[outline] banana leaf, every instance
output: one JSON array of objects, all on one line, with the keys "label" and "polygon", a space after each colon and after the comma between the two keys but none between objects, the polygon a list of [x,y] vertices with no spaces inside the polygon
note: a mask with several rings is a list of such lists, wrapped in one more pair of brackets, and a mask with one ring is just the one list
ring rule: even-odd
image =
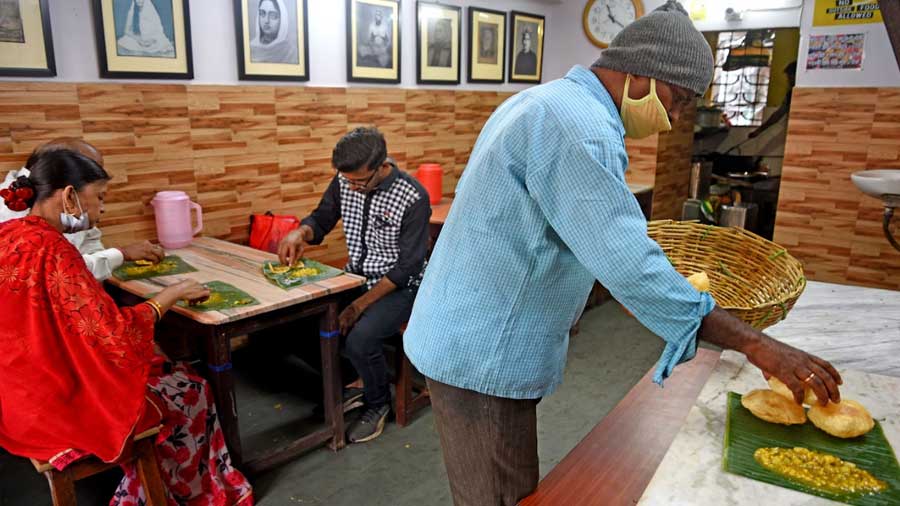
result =
[{"label": "banana leaf", "polygon": [[[294,267],[285,272],[279,272],[283,267],[279,262],[268,261],[263,264],[262,270],[265,277],[278,286],[284,289],[289,289],[330,278],[335,277],[343,273],[343,271],[312,260],[302,259],[302,267]],[[314,273],[303,275],[297,275],[302,272],[300,269],[315,269]]]},{"label": "banana leaf", "polygon": [[[724,446],[723,469],[728,472],[778,486],[852,505],[867,506],[900,506],[900,465],[878,421],[870,432],[857,438],[843,439],[832,436],[817,428],[809,421],[805,424],[788,426],[770,423],[756,417],[741,405],[741,394],[729,392]],[[839,495],[791,481],[757,463],[753,456],[755,451],[763,447],[801,447],[830,454],[857,465],[888,485],[888,489],[880,493],[868,495]]]},{"label": "banana leaf", "polygon": [[242,290],[231,285],[220,281],[212,281],[203,284],[210,289],[210,298],[201,303],[191,305],[180,300],[177,305],[181,307],[200,312],[218,311],[259,304],[259,301]]},{"label": "banana leaf", "polygon": [[172,255],[166,257],[160,262],[156,264],[145,265],[141,265],[135,262],[126,262],[114,271],[113,275],[117,278],[123,281],[128,281],[193,272],[197,270],[178,256]]}]

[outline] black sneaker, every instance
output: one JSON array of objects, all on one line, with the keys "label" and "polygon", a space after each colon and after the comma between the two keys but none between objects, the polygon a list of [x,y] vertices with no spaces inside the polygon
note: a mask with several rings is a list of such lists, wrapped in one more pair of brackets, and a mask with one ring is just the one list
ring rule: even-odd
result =
[{"label": "black sneaker", "polygon": [[377,408],[368,408],[357,421],[352,424],[347,432],[347,437],[350,443],[361,443],[370,441],[376,438],[382,434],[386,420],[390,410],[390,405],[386,404]]}]

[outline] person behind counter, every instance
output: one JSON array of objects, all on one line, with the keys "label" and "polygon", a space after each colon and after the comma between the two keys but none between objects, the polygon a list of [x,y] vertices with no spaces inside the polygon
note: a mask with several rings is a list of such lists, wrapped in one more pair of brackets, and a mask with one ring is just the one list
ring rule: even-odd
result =
[{"label": "person behind counter", "polygon": [[671,123],[706,90],[713,76],[713,54],[681,5],[673,0],[624,28],[590,69],[576,65],[564,78],[520,92],[503,103],[485,124],[457,187],[454,203],[434,249],[404,337],[404,349],[411,362],[426,377],[454,503],[458,506],[513,505],[536,489],[539,477],[535,410],[540,399],[552,393],[562,381],[568,346],[568,331],[580,313],[596,279],[640,321],[666,342],[653,380],[660,385],[678,364],[695,357],[698,338],[745,354],[753,365],[787,383],[800,403],[805,385],[812,387],[820,400],[839,400],[840,377],[830,363],[770,338],[717,307],[710,294],[698,292],[673,268],[658,245],[648,237],[646,221],[624,178],[628,162],[623,136],[640,138],[671,129]]}]

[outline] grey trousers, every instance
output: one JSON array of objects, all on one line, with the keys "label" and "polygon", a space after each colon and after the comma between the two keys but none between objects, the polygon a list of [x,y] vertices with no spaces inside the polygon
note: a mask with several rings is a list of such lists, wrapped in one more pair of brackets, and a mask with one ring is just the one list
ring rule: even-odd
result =
[{"label": "grey trousers", "polygon": [[536,407],[540,399],[522,400],[494,397],[427,379],[434,414],[442,448],[445,465],[455,506],[513,506],[536,489],[539,479],[539,465],[537,447]]}]

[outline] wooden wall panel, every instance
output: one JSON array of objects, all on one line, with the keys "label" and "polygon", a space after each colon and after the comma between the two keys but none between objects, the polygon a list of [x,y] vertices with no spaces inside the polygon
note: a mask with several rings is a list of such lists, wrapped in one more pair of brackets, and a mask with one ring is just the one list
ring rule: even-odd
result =
[{"label": "wooden wall panel", "polygon": [[789,120],[781,188],[776,221],[775,241],[785,246],[803,262],[807,277],[817,280],[893,289],[900,289],[900,253],[893,249],[882,235],[881,222],[883,208],[878,200],[864,195],[853,186],[850,174],[868,168],[900,168],[900,88],[795,88]]},{"label": "wooden wall panel", "polygon": [[631,139],[626,137],[625,142],[627,151],[629,158],[629,167],[626,173],[626,181],[633,184],[641,184],[654,186],[658,151],[659,135],[657,134],[643,139]]},{"label": "wooden wall panel", "polygon": [[672,130],[658,135],[658,141],[655,174],[652,183],[654,190],[652,209],[652,219],[681,219],[683,203],[689,196],[690,170],[693,151],[693,146],[695,111],[685,111],[672,125]]},{"label": "wooden wall panel", "polygon": [[[102,222],[105,243],[113,247],[157,236],[150,200],[160,190],[183,190],[204,208],[204,234],[242,243],[249,237],[249,214],[267,212],[304,216],[314,209],[335,172],[331,166],[332,149],[339,138],[354,126],[375,125],[385,133],[389,151],[403,169],[414,171],[420,163],[437,162],[444,168],[444,193],[452,195],[481,129],[495,109],[512,93],[388,88],[349,88],[281,87],[248,85],[234,86],[128,83],[0,83],[0,171],[19,168],[33,149],[43,142],[62,136],[83,137],[98,146],[104,154],[106,167],[113,176]],[[657,161],[657,136],[627,145],[633,163],[628,176],[652,185]],[[322,245],[311,249],[310,256],[340,266],[347,254],[340,225]]]}]

